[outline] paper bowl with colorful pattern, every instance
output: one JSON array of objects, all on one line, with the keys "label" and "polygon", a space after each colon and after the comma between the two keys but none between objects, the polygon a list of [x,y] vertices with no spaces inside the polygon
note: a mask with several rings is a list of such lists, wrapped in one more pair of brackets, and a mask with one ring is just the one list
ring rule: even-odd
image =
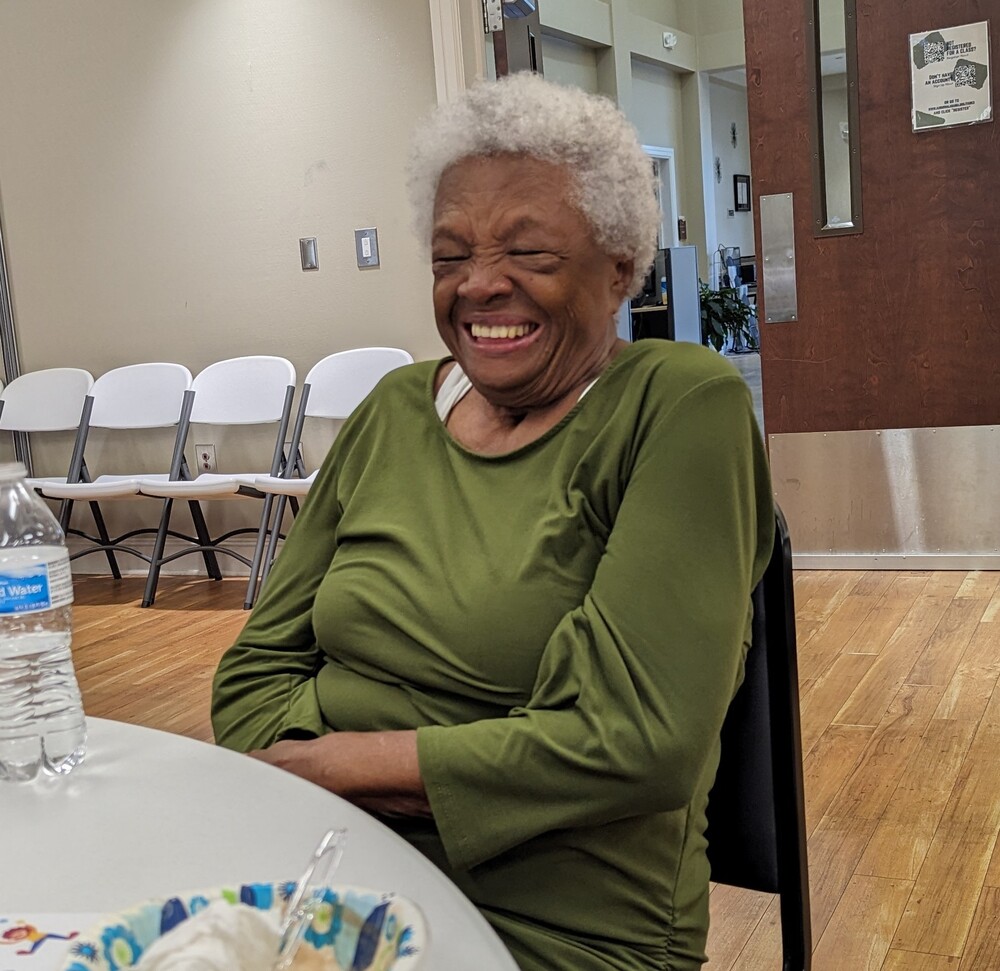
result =
[{"label": "paper bowl with colorful pattern", "polygon": [[[327,888],[302,944],[333,957],[332,967],[340,971],[416,971],[427,945],[424,919],[415,904],[399,894],[349,886],[335,885]],[[119,971],[137,966],[144,952],[163,935],[216,900],[248,905],[263,911],[273,911],[278,918],[295,889],[295,882],[236,885],[148,901],[107,917],[73,941],[60,971]]]}]

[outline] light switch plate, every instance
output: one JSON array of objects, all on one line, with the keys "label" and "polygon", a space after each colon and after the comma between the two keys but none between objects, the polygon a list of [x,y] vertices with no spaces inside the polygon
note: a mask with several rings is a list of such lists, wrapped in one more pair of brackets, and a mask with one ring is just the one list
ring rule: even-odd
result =
[{"label": "light switch plate", "polygon": [[376,267],[380,265],[378,247],[377,228],[355,229],[355,236],[357,263],[359,268],[365,268]]},{"label": "light switch plate", "polygon": [[315,237],[299,238],[301,267],[303,271],[310,270],[318,270],[318,259],[317,242]]}]

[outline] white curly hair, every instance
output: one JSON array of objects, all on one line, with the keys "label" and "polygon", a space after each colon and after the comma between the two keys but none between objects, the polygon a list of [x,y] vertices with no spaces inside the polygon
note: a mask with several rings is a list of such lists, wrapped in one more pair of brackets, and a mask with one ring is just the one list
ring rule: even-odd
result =
[{"label": "white curly hair", "polygon": [[571,178],[572,202],[593,228],[596,242],[610,255],[635,261],[630,295],[639,293],[653,260],[660,213],[655,196],[651,161],[642,150],[635,129],[618,108],[605,97],[587,94],[580,89],[558,85],[529,72],[520,72],[493,82],[480,82],[452,102],[440,106],[416,132],[410,154],[408,186],[417,234],[426,245],[430,243],[435,199],[440,178],[447,169],[464,158],[516,153],[567,167]]}]

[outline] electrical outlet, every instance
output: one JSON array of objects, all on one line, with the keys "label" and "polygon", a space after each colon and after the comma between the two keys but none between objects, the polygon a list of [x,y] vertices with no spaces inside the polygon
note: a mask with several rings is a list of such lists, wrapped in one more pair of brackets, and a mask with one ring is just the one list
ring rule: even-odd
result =
[{"label": "electrical outlet", "polygon": [[217,466],[216,449],[214,444],[195,444],[195,450],[198,469],[199,473],[217,473]]}]

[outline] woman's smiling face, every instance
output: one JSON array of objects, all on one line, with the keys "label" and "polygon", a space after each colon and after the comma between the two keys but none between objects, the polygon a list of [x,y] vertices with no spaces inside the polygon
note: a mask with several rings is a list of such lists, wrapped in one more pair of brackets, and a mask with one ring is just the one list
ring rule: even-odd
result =
[{"label": "woman's smiling face", "polygon": [[464,159],[444,171],[436,195],[432,241],[434,312],[440,336],[479,392],[493,405],[521,411],[548,406],[601,372],[616,343],[614,317],[627,292],[633,264],[606,254],[596,242],[590,225],[572,204],[570,175],[563,167],[529,157],[505,155]]}]

